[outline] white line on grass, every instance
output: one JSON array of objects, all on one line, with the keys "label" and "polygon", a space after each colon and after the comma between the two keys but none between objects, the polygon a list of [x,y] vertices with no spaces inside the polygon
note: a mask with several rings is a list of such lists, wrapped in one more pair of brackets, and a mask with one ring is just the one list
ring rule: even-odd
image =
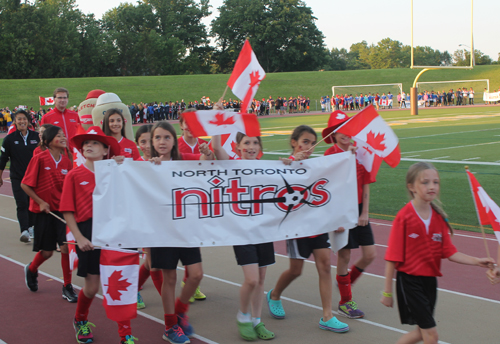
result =
[{"label": "white line on grass", "polygon": [[432,158],[432,160],[437,159],[449,158],[451,156],[442,156],[444,157],[440,157]]},{"label": "white line on grass", "polygon": [[481,158],[479,157],[473,157],[475,158],[470,158],[462,159],[462,161],[476,160]]},{"label": "white line on grass", "polygon": [[496,144],[500,143],[500,141],[496,141],[492,142],[482,143],[469,145],[455,146],[451,147],[437,148],[433,149],[423,150],[409,152],[405,152],[402,154],[407,154],[425,152],[436,151],[443,150],[460,148],[471,147],[486,145]]},{"label": "white line on grass", "polygon": [[406,158],[408,158],[417,157],[421,155],[412,155],[410,156],[406,156]]},{"label": "white line on grass", "polygon": [[[399,137],[399,140],[408,139],[422,138],[440,136],[449,135],[466,133],[481,132],[485,131],[500,130],[500,128],[496,128],[492,129],[488,129],[476,130],[468,131],[454,132],[437,134],[427,135],[418,136],[410,137]],[[500,136],[500,135],[493,135],[496,136]]]}]

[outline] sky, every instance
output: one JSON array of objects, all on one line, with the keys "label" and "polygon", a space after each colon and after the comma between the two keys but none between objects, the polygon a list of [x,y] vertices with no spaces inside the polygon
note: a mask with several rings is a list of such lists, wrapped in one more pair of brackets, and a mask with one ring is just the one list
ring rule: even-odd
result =
[{"label": "sky", "polygon": [[[370,0],[359,0],[348,2],[337,0],[304,0],[305,4],[312,9],[314,15],[317,19],[316,24],[325,37],[324,42],[328,48],[344,48],[348,50],[352,44],[365,40],[369,44],[376,44],[383,39],[388,37],[401,42],[405,45],[411,45],[411,0],[381,0],[377,2]],[[414,0],[414,46],[429,46],[435,50],[447,51],[451,54],[458,49],[470,49],[471,41],[471,0],[438,1],[434,0]],[[498,23],[498,15],[500,11],[500,0],[475,0],[474,5],[473,27],[474,33],[474,48],[491,57],[494,61],[498,60],[500,51],[499,27],[493,23]],[[93,13],[97,18],[101,18],[104,13],[123,2],[136,3],[136,1],[110,0],[76,0],[79,9],[85,13]],[[218,12],[217,8],[223,4],[223,0],[209,0],[212,7],[212,15],[203,21],[208,27]]]}]

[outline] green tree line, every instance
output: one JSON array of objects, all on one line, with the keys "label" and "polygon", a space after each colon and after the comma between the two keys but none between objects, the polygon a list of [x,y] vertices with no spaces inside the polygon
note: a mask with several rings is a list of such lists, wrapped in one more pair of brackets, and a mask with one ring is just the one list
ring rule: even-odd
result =
[{"label": "green tree line", "polygon": [[[323,33],[317,28],[312,10],[302,0],[225,0],[219,10],[221,14],[212,21],[210,31],[201,20],[211,15],[211,6],[208,0],[139,0],[134,4],[124,3],[110,10],[99,20],[92,14],[85,14],[79,10],[74,0],[0,0],[0,78],[10,79],[112,76],[131,76],[230,73],[245,39],[249,39],[256,55],[266,72],[278,72],[324,70],[370,69],[408,67],[410,63],[410,47],[388,38],[369,46],[365,41],[351,45],[350,50],[334,48],[330,50],[326,48]],[[453,55],[426,47],[415,47],[415,63],[430,65],[468,64],[468,51],[456,51]],[[475,64],[499,63],[476,50]]]}]

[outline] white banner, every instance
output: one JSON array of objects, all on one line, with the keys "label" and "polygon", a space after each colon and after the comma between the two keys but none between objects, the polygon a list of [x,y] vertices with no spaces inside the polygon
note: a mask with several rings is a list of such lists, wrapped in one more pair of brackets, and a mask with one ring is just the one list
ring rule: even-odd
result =
[{"label": "white banner", "polygon": [[[349,152],[292,163],[286,167],[281,161],[249,160],[227,161],[173,161],[155,165],[148,162],[126,161],[120,166],[113,159],[95,163],[96,186],[93,197],[93,245],[127,248],[148,247],[204,247],[252,244],[304,237],[328,232],[341,227],[348,229],[355,227],[358,219],[357,189],[355,156]],[[347,230],[334,245],[338,248],[347,244]]]},{"label": "white banner", "polygon": [[483,93],[483,101],[487,101],[492,102],[500,101],[500,90],[499,92],[487,93]]}]

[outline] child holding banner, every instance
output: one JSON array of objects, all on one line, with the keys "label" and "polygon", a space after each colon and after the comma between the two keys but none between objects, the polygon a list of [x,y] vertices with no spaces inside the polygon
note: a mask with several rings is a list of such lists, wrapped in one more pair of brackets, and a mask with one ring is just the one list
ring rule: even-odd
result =
[{"label": "child holding banner", "polygon": [[[323,315],[319,322],[320,329],[329,330],[335,332],[346,332],[350,329],[348,325],[339,321],[332,313],[332,287],[330,253],[331,254],[328,232],[324,234],[301,238],[287,240],[287,250],[290,261],[290,268],[282,273],[277,282],[275,287],[267,293],[267,301],[271,315],[277,319],[284,319],[285,313],[280,298],[283,291],[297,278],[301,275],[305,260],[313,253],[315,262],[319,277],[319,283],[320,295],[322,303]],[[290,143],[293,150],[292,155],[290,159],[298,161],[308,158],[313,151],[317,138],[316,132],[311,127],[304,125],[300,125],[294,130],[291,136]]]},{"label": "child holding banner", "polygon": [[114,108],[107,110],[104,116],[102,124],[102,130],[107,136],[111,136],[115,138],[118,142],[121,148],[121,151],[119,155],[123,156],[126,158],[133,158],[133,160],[140,160],[141,158],[139,151],[136,145],[133,141],[126,138],[125,131],[125,119],[122,113],[119,109]]},{"label": "child holding banner", "polygon": [[[237,262],[243,269],[244,281],[240,289],[240,308],[237,314],[237,324],[239,331],[241,337],[246,340],[254,340],[258,338],[266,340],[275,338],[275,334],[267,329],[261,321],[261,317],[264,294],[264,283],[267,266],[275,264],[274,247],[273,242],[250,245],[245,245],[233,246]],[[253,160],[257,159],[262,149],[261,137],[249,137],[244,134],[239,132],[236,137],[236,150],[240,152],[240,156],[242,160]],[[220,135],[212,136],[212,142],[214,151],[218,160],[229,160],[230,158],[227,152],[222,148]]]},{"label": "child holding banner", "polygon": [[[370,176],[363,165],[356,160],[358,201],[359,207],[359,215],[358,226],[349,230],[349,237],[348,244],[343,248],[338,251],[337,274],[336,278],[341,298],[338,308],[339,314],[351,318],[363,318],[364,314],[353,300],[351,286],[375,258],[376,254],[373,235],[368,217],[369,211],[369,184],[375,182]],[[325,155],[334,154],[356,149],[351,142],[351,138],[341,133],[331,133],[350,118],[342,111],[335,111],[330,116],[327,128],[323,130],[322,134],[326,143],[335,143],[325,153]],[[351,249],[359,248],[361,245],[362,255],[354,264],[349,272],[348,267],[351,253]]]},{"label": "child holding banner", "polygon": [[33,157],[29,164],[21,184],[22,188],[30,198],[30,211],[36,214],[33,251],[37,252],[32,262],[25,266],[25,281],[28,288],[35,293],[38,289],[38,267],[51,257],[58,244],[61,249],[61,261],[64,283],[62,290],[62,297],[73,304],[78,298],[73,289],[68,248],[64,243],[66,239],[66,229],[64,224],[49,212],[60,216],[61,195],[63,187],[63,183],[67,173],[72,167],[72,163],[68,156],[63,154],[66,148],[67,141],[63,131],[60,127],[52,125],[43,132],[42,141],[46,150]]},{"label": "child holding banner", "polygon": [[417,325],[414,331],[404,334],[397,343],[416,343],[422,341],[426,343],[438,343],[438,335],[435,321],[433,317],[437,293],[437,276],[442,276],[440,269],[441,259],[446,258],[453,262],[484,267],[491,267],[494,263],[491,258],[478,258],[469,256],[457,251],[451,240],[452,229],[443,210],[433,202],[438,197],[440,189],[438,172],[431,163],[419,162],[409,167],[406,178],[406,184],[411,200],[408,204],[399,211],[394,221],[389,238],[386,255],[385,284],[381,303],[388,307],[393,307],[393,295],[392,290],[394,270],[397,270],[396,287],[399,314],[402,324]]},{"label": "child holding banner", "polygon": [[[149,277],[150,275],[156,289],[160,295],[163,281],[163,276],[161,270],[157,269],[151,269],[151,255],[150,248],[143,248],[146,254],[146,261],[141,266],[139,272],[139,278],[138,289],[140,290]],[[151,158],[151,132],[153,125],[147,124],[142,126],[136,131],[135,140],[143,154],[140,160],[145,161],[149,161]],[[141,309],[145,308],[145,304],[139,291],[138,290],[137,301],[137,309]]]},{"label": "child holding banner", "polygon": [[[179,344],[190,343],[189,337],[194,335],[194,331],[188,320],[187,312],[189,307],[189,299],[195,292],[203,276],[200,248],[196,247],[183,248],[179,247],[156,247],[151,249],[151,268],[161,269],[163,276],[163,283],[161,294],[164,311],[165,325],[165,331],[162,338],[170,343]],[[207,143],[199,145],[201,154],[179,153],[176,131],[171,124],[165,121],[160,121],[153,126],[151,134],[151,157],[150,161],[156,164],[173,160],[213,160],[214,155],[209,149]],[[175,300],[176,270],[179,259],[188,271],[189,275],[179,297]]]},{"label": "child holding banner", "polygon": [[[61,201],[62,206],[60,210],[63,214],[69,228],[77,241],[78,267],[78,276],[85,278],[84,285],[80,292],[73,322],[76,334],[77,343],[93,343],[93,336],[90,326],[96,326],[88,321],[89,308],[100,286],[100,249],[95,249],[91,242],[92,232],[92,195],[95,187],[94,162],[102,160],[107,156],[116,156],[120,154],[121,148],[114,137],[106,136],[98,126],[92,126],[83,134],[74,136],[71,143],[80,150],[86,159],[85,163],[70,171],[64,184]],[[133,337],[131,331],[130,320],[118,322],[118,330],[121,340],[120,344],[133,344],[137,338]]]}]

